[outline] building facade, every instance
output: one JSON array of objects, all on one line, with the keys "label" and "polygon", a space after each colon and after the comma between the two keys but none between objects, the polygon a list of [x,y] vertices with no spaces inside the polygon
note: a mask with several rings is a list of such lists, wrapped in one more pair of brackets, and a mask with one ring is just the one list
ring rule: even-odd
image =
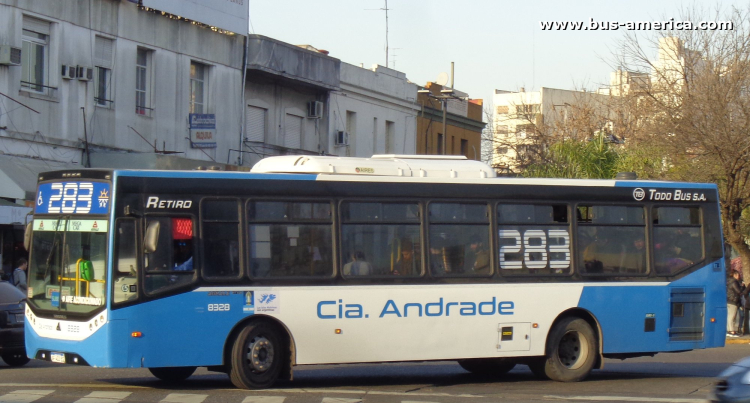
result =
[{"label": "building facade", "polygon": [[482,132],[485,126],[483,119],[483,103],[481,99],[470,99],[462,93],[429,81],[419,92],[418,100],[421,110],[417,122],[416,148],[417,154],[437,155],[463,155],[470,159],[481,160],[481,144]]},{"label": "building facade", "polygon": [[416,118],[420,108],[417,102],[417,86],[407,80],[404,73],[375,64],[370,70],[342,62],[341,67],[341,90],[332,93],[328,113],[331,124],[329,142],[328,146],[331,154],[340,156],[369,157],[375,154],[416,154]]}]

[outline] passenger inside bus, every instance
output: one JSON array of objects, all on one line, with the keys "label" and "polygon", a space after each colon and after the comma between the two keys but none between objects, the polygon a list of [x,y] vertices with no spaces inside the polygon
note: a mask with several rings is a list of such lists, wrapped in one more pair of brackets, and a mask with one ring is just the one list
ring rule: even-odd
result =
[{"label": "passenger inside bus", "polygon": [[343,275],[348,276],[361,276],[370,275],[372,272],[372,265],[366,261],[364,252],[360,251],[353,251],[350,255],[350,261],[344,265],[342,271]]},{"label": "passenger inside bus", "polygon": [[403,239],[400,244],[400,257],[393,272],[394,275],[403,275],[410,276],[418,274],[420,268],[419,257],[415,255],[413,242],[409,239]]},{"label": "passenger inside bus", "polygon": [[474,262],[471,269],[474,273],[481,274],[488,274],[490,267],[490,252],[486,246],[484,241],[481,236],[477,235],[471,240],[470,248],[474,255]]}]

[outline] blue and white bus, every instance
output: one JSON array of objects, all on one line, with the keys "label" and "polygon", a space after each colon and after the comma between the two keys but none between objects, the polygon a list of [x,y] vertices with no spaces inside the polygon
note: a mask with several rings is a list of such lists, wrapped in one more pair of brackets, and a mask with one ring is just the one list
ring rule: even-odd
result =
[{"label": "blue and white bus", "polygon": [[266,388],[279,378],[290,379],[295,365],[456,360],[470,372],[500,374],[527,364],[535,375],[559,381],[579,381],[601,366],[604,358],[624,358],[724,346],[726,325],[725,274],[717,186],[709,184],[629,180],[572,180],[497,178],[489,166],[457,157],[384,155],[367,159],[314,156],[283,156],[264,159],[249,172],[118,170],[57,171],[40,174],[34,217],[27,234],[30,250],[25,346],[30,357],[53,362],[111,368],[149,368],[157,378],[174,381],[188,378],[198,366],[226,373],[239,388]]}]

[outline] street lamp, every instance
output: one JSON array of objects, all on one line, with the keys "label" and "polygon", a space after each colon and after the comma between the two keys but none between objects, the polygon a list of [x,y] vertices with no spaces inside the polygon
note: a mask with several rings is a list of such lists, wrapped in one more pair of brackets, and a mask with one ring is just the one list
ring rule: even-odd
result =
[{"label": "street lamp", "polygon": [[453,88],[449,89],[444,89],[440,91],[442,95],[435,95],[428,89],[417,90],[419,94],[424,94],[429,97],[441,101],[442,107],[442,118],[443,132],[442,147],[443,155],[447,155],[447,102],[451,99],[457,99],[462,100],[468,98],[467,94],[461,93],[460,94],[465,96],[458,96]]}]

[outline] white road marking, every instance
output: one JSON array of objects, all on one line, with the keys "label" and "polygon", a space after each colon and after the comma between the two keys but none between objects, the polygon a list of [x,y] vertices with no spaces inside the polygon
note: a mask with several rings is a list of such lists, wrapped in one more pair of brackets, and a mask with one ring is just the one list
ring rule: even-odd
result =
[{"label": "white road marking", "polygon": [[321,402],[322,403],[362,403],[363,399],[359,398],[344,398],[328,397],[324,397]]},{"label": "white road marking", "polygon": [[707,399],[683,398],[668,398],[646,397],[618,396],[560,396],[548,395],[543,398],[553,399],[568,400],[599,401],[597,402],[606,401],[616,401],[639,402],[654,402],[677,403],[706,403]]},{"label": "white road marking", "polygon": [[55,390],[17,390],[5,395],[0,396],[0,403],[29,403],[39,399],[46,396]]},{"label": "white road marking", "polygon": [[283,403],[286,397],[282,396],[247,396],[241,403]]},{"label": "white road marking", "polygon": [[201,403],[209,396],[204,394],[185,394],[173,393],[166,396],[160,403]]},{"label": "white road marking", "polygon": [[76,401],[75,403],[117,403],[124,399],[128,397],[132,392],[121,392],[99,391],[95,391],[82,398]]}]

